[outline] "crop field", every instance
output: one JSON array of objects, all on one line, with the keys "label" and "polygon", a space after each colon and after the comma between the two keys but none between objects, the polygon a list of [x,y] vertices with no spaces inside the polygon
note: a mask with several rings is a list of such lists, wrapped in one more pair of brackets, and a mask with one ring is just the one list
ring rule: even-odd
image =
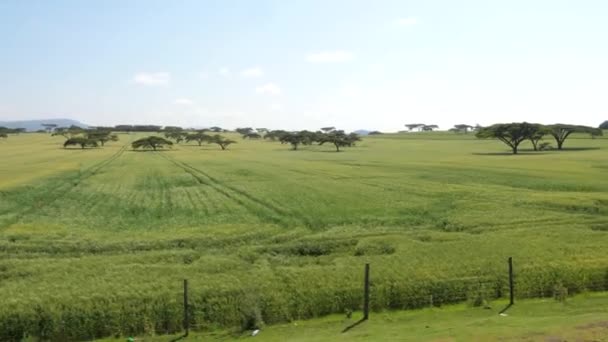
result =
[{"label": "crop field", "polygon": [[474,134],[422,133],[371,136],[337,154],[331,146],[305,146],[295,152],[277,142],[239,139],[224,152],[214,145],[180,144],[167,151],[133,152],[129,144],[143,134],[119,134],[120,140],[97,149],[62,149],[63,138],[42,134],[11,135],[0,144],[0,340],[18,340],[25,336],[64,340],[180,331],[182,322],[181,280],[189,279],[193,328],[203,330],[225,327],[246,328],[360,309],[363,264],[372,264],[372,310],[420,308],[427,305],[431,294],[435,305],[466,301],[479,292],[488,300],[506,293],[506,258],[512,256],[516,266],[517,297],[551,297],[557,284],[573,292],[608,289],[608,139],[574,135],[567,140],[563,151],[532,152],[526,142],[519,155],[511,155],[501,142],[475,139]]}]

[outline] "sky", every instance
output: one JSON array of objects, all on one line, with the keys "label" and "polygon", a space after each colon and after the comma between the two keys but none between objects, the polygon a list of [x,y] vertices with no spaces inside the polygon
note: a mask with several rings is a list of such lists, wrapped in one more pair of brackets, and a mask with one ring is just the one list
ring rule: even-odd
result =
[{"label": "sky", "polygon": [[406,123],[438,124],[444,130],[461,123],[487,125],[499,122],[571,123],[596,126],[608,118],[608,1],[512,0],[479,1],[333,0],[177,0],[173,1],[133,0],[1,0],[0,5],[0,120],[71,118],[92,125],[141,124],[178,125],[186,127],[263,127],[273,129],[317,129],[328,125],[347,130],[364,129],[388,131],[403,130]]}]

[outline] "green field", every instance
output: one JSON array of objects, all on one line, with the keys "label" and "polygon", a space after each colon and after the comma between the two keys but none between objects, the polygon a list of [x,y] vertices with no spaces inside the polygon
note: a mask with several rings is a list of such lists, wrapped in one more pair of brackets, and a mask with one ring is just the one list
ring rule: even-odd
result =
[{"label": "green field", "polygon": [[307,146],[296,152],[279,143],[240,140],[226,152],[215,146],[177,145],[171,150],[159,152],[133,152],[128,143],[141,135],[120,134],[120,140],[95,150],[61,149],[63,138],[40,134],[22,134],[0,141],[0,329],[0,340],[19,339],[25,335],[57,340],[89,339],[104,336],[177,332],[182,329],[181,282],[186,277],[190,282],[193,329],[242,328],[309,318],[360,308],[362,267],[368,261],[372,266],[372,306],[374,310],[428,307],[430,294],[435,305],[492,298],[506,294],[506,257],[513,256],[516,267],[516,297],[552,296],[556,285],[565,286],[572,293],[588,290],[608,290],[608,139],[574,136],[566,142],[566,151],[526,152],[512,156],[502,143],[475,139],[473,135],[430,133],[366,137],[359,145],[336,154],[330,146]]}]

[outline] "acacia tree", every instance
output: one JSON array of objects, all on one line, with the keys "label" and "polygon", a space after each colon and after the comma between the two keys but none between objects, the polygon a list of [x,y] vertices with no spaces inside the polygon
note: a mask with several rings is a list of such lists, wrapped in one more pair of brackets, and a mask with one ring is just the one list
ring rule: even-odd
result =
[{"label": "acacia tree", "polygon": [[195,141],[197,142],[199,146],[201,146],[203,142],[209,141],[210,137],[202,132],[199,132],[195,133],[187,134],[185,137],[186,142]]},{"label": "acacia tree", "polygon": [[530,124],[532,125],[531,130],[532,130],[529,137],[528,138],[532,144],[533,146],[534,151],[538,151],[538,144],[541,139],[546,135],[549,134],[549,129],[545,126],[538,124]]},{"label": "acacia tree", "polygon": [[92,140],[98,141],[103,146],[105,146],[105,143],[109,141],[117,141],[119,140],[117,135],[113,133],[112,135],[110,131],[98,130],[94,130],[96,131],[91,131],[87,132],[86,138]]},{"label": "acacia tree", "polygon": [[242,138],[245,139],[261,139],[262,137],[261,135],[255,132],[249,132],[251,133],[246,133],[242,135]]},{"label": "acacia tree", "polygon": [[595,128],[587,126],[560,124],[548,125],[549,130],[549,134],[553,136],[556,141],[558,150],[562,150],[563,145],[566,139],[573,133],[587,133],[593,135],[600,136],[604,133],[599,128]]},{"label": "acacia tree", "polygon": [[77,136],[86,132],[83,128],[73,125],[69,127],[61,127],[55,128],[53,134],[52,132],[52,136],[62,136],[67,139],[69,139]]},{"label": "acacia tree", "polygon": [[465,133],[466,134],[468,134],[468,130],[471,129],[475,128],[475,127],[470,125],[464,124],[456,124],[458,125],[454,125],[454,129],[458,130],[456,131],[461,131]]},{"label": "acacia tree", "polygon": [[303,135],[302,132],[286,132],[280,136],[279,137],[279,141],[283,144],[287,143],[291,145],[292,146],[292,150],[297,150],[297,149],[299,145],[304,143],[305,139],[304,133]]},{"label": "acacia tree", "polygon": [[423,124],[418,123],[416,124],[406,124],[405,127],[408,128],[409,131],[411,131],[416,128],[419,128],[425,125]]},{"label": "acacia tree", "polygon": [[141,148],[146,149],[153,149],[155,152],[158,148],[162,148],[165,146],[172,146],[173,142],[164,138],[157,136],[148,136],[150,137],[142,138],[137,140],[132,143],[132,148],[135,149]]},{"label": "acacia tree", "polygon": [[188,134],[180,131],[169,131],[164,134],[166,138],[175,140],[177,144],[178,144],[183,141],[186,136]]},{"label": "acacia tree", "polygon": [[214,127],[210,127],[210,130],[213,132],[218,133],[223,131],[223,129],[222,128],[217,126],[212,126]]},{"label": "acacia tree", "polygon": [[341,130],[340,131],[336,131],[326,134],[319,139],[319,144],[322,145],[326,143],[330,143],[334,145],[336,149],[336,152],[340,152],[340,147],[350,147],[354,145],[356,141],[361,141],[360,137],[354,133],[347,134]]},{"label": "acacia tree", "polygon": [[422,131],[433,131],[433,130],[438,128],[440,126],[436,125],[423,125],[421,128]]},{"label": "acacia tree", "polygon": [[68,139],[64,142],[63,147],[66,148],[69,146],[76,145],[80,145],[81,149],[85,149],[85,147],[98,147],[98,144],[96,140],[91,139],[84,137],[73,137]]},{"label": "acacia tree", "polygon": [[211,143],[216,144],[220,146],[222,150],[226,150],[226,149],[229,145],[234,144],[237,142],[224,137],[218,134],[217,134],[213,136],[211,136],[208,140],[208,142]]},{"label": "acacia tree", "polygon": [[254,133],[254,129],[250,127],[245,127],[247,128],[236,128],[235,131],[240,134],[243,135],[251,133]]},{"label": "acacia tree", "polygon": [[336,128],[332,126],[328,127],[322,127],[321,130],[322,131],[325,133],[328,133],[335,130]]},{"label": "acacia tree", "polygon": [[273,130],[271,131],[270,131],[264,135],[263,139],[270,139],[271,141],[275,141],[285,134],[288,134],[288,132],[283,130]]},{"label": "acacia tree", "polygon": [[42,123],[41,126],[43,126],[46,131],[46,132],[51,133],[57,126],[57,124],[48,124]]},{"label": "acacia tree", "polygon": [[524,122],[522,123],[497,124],[480,129],[476,134],[476,138],[494,138],[500,140],[512,149],[513,154],[517,154],[519,144],[525,140],[530,138],[535,131],[534,124]]}]

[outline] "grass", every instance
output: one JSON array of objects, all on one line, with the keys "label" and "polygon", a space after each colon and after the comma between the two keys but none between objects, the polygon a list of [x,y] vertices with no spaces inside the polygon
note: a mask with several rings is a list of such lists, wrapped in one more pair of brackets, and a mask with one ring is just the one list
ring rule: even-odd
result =
[{"label": "grass", "polygon": [[[340,332],[362,314],[354,312],[354,318],[349,319],[342,315],[330,315],[322,318],[263,327],[254,340],[268,342],[292,341],[296,342],[317,341],[506,341],[606,341],[608,332],[608,296],[605,292],[579,295],[569,299],[564,303],[549,299],[537,299],[520,301],[508,311],[506,316],[499,316],[496,310],[507,304],[506,300],[492,303],[492,309],[472,308],[466,305],[452,305],[440,308],[430,308],[406,311],[389,311],[372,314],[370,319],[345,333]],[[228,331],[218,331],[209,333],[193,333],[181,341],[230,341],[251,339],[251,331],[241,334]],[[137,337],[138,341],[167,341],[180,335],[172,336],[147,336]],[[121,341],[126,339],[105,339],[104,342]]]},{"label": "grass", "polygon": [[25,334],[52,339],[88,339],[102,336],[177,332],[181,330],[181,279],[189,278],[195,329],[202,330],[287,322],[360,308],[362,265],[371,262],[373,310],[418,308],[427,305],[431,293],[437,305],[469,300],[480,293],[488,299],[506,294],[506,257],[515,259],[518,297],[552,296],[555,285],[566,286],[572,292],[608,289],[608,256],[603,252],[608,241],[608,180],[606,176],[608,140],[575,136],[564,145],[572,150],[499,156],[507,149],[500,142],[477,140],[470,134],[405,134],[368,137],[356,147],[334,154],[329,146],[310,146],[294,152],[279,143],[240,140],[226,152],[216,146],[179,144],[169,151],[140,153],[125,147],[139,135],[120,134],[121,140],[93,150],[61,149],[62,138],[39,134],[21,134],[0,142],[0,203],[0,321],[1,341]]}]

